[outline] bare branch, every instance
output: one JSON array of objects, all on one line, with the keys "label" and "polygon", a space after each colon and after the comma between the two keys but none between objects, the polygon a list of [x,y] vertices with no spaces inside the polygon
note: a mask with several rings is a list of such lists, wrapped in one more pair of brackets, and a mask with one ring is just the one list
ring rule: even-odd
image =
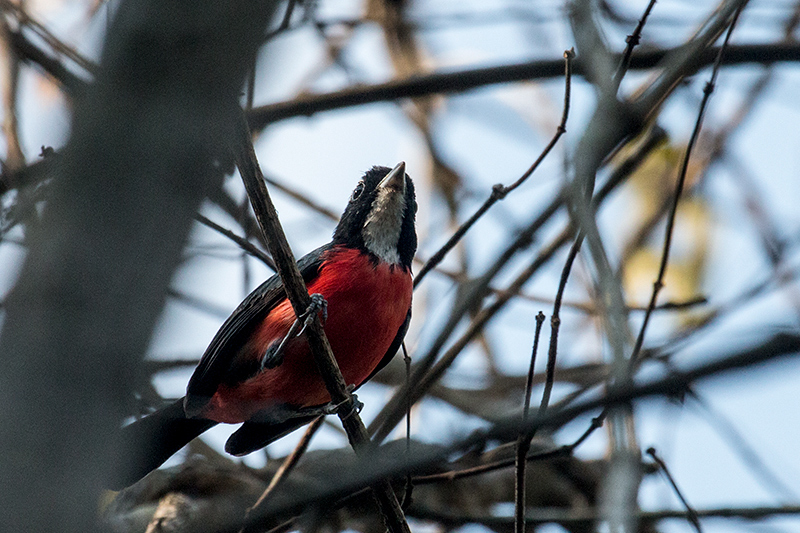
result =
[{"label": "bare branch", "polygon": [[657,453],[654,447],[649,447],[646,452],[657,464],[660,470],[667,479],[676,494],[686,509],[687,520],[692,524],[698,533],[702,533],[702,528],[697,513],[688,502],[672,476],[666,464]]},{"label": "bare branch", "polygon": [[565,89],[564,104],[561,121],[554,136],[528,170],[510,186],[505,186],[497,183],[492,189],[492,193],[468,220],[463,223],[451,237],[425,264],[416,275],[414,281],[414,287],[417,287],[428,272],[436,267],[477,221],[498,201],[503,199],[517,188],[531,176],[566,131],[566,124],[569,112],[572,65],[572,61],[574,57],[574,51],[570,50],[564,52],[565,64]]},{"label": "bare branch", "polygon": [[277,269],[271,257],[258,248],[249,241],[239,236],[217,224],[199,213],[195,215],[195,219],[206,226],[234,241],[238,245],[245,251],[254,257],[261,260],[267,266],[273,270]]},{"label": "bare branch", "polygon": [[324,421],[324,417],[320,416],[310,423],[300,441],[292,452],[284,461],[278,470],[274,475],[269,484],[262,494],[252,506],[248,508],[245,514],[245,523],[250,515],[254,510],[258,509],[263,503],[289,474],[305,453],[311,440]]},{"label": "bare branch", "polygon": [[[526,459],[533,435],[520,434],[518,438],[515,461],[515,533],[525,533],[525,518]],[[544,314],[540,311],[536,316],[536,323],[533,343],[525,391],[525,396],[523,406],[523,423],[527,421],[529,415],[530,403],[533,381],[534,370],[540,335],[545,318]]]},{"label": "bare branch", "polygon": [[[240,172],[257,218],[296,316],[301,316],[310,305],[310,298],[266,188],[254,150],[249,130],[242,114],[235,150]],[[312,322],[306,329],[306,337],[333,404],[339,406],[338,413],[351,444],[357,453],[363,453],[371,447],[369,437],[354,404],[354,400],[347,387],[320,322],[318,314],[314,312]],[[386,480],[375,482],[373,489],[390,531],[394,533],[409,533],[409,529],[393,489]]]},{"label": "bare branch", "polygon": [[196,211],[205,194],[224,178],[215,156],[235,117],[231,112],[251,56],[274,2],[195,3],[168,6],[158,1],[121,1],[104,47],[103,68],[86,98],[76,102],[71,137],[39,223],[26,236],[27,254],[20,278],[6,302],[1,344],[0,398],[4,407],[0,429],[0,480],[13,480],[14,490],[0,489],[0,506],[4,511],[5,527],[19,531],[98,531],[96,511],[103,484],[115,471],[114,456],[135,455],[137,450],[116,451],[129,443],[118,442],[118,424],[127,414],[137,366],[146,350],[174,270],[178,264]]},{"label": "bare branch", "polygon": [[632,368],[635,364],[641,349],[651,314],[657,302],[658,295],[663,286],[665,276],[668,263],[674,225],[679,201],[685,184],[691,152],[698,138],[709,99],[714,89],[722,58],[727,47],[731,35],[745,2],[738,7],[728,28],[726,36],[715,61],[710,80],[705,87],[697,118],[682,161],[677,184],[666,225],[662,255],[657,278],[653,285],[653,291],[629,361]]},{"label": "bare branch", "polygon": [[[364,87],[353,87],[330,93],[318,95],[300,95],[294,99],[253,108],[248,117],[249,124],[255,130],[260,130],[268,124],[298,116],[309,116],[320,112],[378,102],[423,96],[435,93],[449,94],[462,92],[489,85],[530,80],[552,79],[563,75],[563,62],[559,60],[539,60],[517,64],[415,76],[408,79],[391,81]],[[800,44],[776,44],[731,46],[726,54],[724,65],[748,63],[768,64],[783,61],[800,62]],[[671,55],[673,51],[658,50],[650,52],[636,52],[632,55],[630,70],[646,70],[656,67],[662,60]],[[681,78],[691,75],[701,68],[713,63],[718,49],[701,47],[681,69]],[[574,74],[583,76],[587,66],[577,57],[574,66]],[[650,98],[641,103],[642,109],[651,109],[654,103]],[[662,94],[662,88],[654,89],[654,93]]]}]

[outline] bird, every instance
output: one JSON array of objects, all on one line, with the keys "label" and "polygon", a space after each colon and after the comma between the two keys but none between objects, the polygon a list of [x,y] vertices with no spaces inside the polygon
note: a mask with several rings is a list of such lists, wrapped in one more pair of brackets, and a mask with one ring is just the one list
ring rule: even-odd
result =
[{"label": "bird", "polygon": [[131,485],[162,464],[193,439],[219,423],[242,424],[228,439],[224,450],[237,457],[264,447],[330,410],[330,398],[304,335],[295,333],[303,319],[317,312],[345,381],[354,390],[372,378],[397,353],[410,323],[412,296],[412,262],[417,246],[415,219],[417,208],[413,183],[402,162],[392,169],[376,165],[366,172],[356,186],[329,242],[302,257],[297,263],[313,301],[305,316],[296,317],[279,276],[272,276],[248,295],[225,321],[211,341],[189,381],[184,397],[119,429],[124,443],[124,457],[118,458],[114,479],[108,481],[109,488],[122,488]]}]

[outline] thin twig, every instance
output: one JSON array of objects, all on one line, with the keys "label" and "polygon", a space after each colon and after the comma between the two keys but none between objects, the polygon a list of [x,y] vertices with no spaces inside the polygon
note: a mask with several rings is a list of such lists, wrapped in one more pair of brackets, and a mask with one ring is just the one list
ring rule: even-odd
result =
[{"label": "thin twig", "polygon": [[284,182],[275,178],[274,176],[265,176],[265,181],[296,201],[308,207],[319,214],[334,222],[338,222],[339,218],[335,212],[323,206],[311,198],[300,192]]},{"label": "thin twig", "polygon": [[664,474],[677,496],[686,509],[687,513],[687,519],[695,528],[698,533],[702,533],[702,528],[697,514],[681,492],[670,472],[666,464],[658,455],[654,447],[649,447],[646,452],[657,464],[662,473]]},{"label": "thin twig", "polygon": [[508,187],[498,184],[494,185],[491,194],[469,219],[462,224],[445,244],[435,253],[431,256],[414,278],[414,287],[418,286],[429,271],[436,267],[455,246],[478,220],[497,202],[503,199],[526,181],[538,167],[566,131],[566,124],[569,112],[571,89],[572,62],[575,55],[573,50],[564,51],[564,61],[565,90],[564,103],[561,120],[554,135],[539,156],[524,174]]},{"label": "thin twig", "polygon": [[[568,276],[583,239],[583,233],[579,232],[571,248],[565,265],[563,269],[560,282],[555,301],[553,314],[551,318],[551,333],[546,370],[545,384],[538,414],[546,414],[553,385],[556,363],[557,341],[560,324],[559,312]],[[516,469],[515,504],[515,533],[525,533],[525,458],[535,433],[521,433],[517,446]],[[526,387],[526,395],[523,413],[523,423],[527,422],[536,350],[538,346],[539,336],[544,319],[544,314],[540,311],[537,316],[537,320],[534,344]]]},{"label": "thin twig", "polygon": [[648,17],[657,0],[650,0],[646,8],[633,33],[627,36],[626,41],[627,45],[618,69],[615,75],[615,84],[618,89],[624,76],[627,72],[629,68],[634,48],[640,43],[641,36],[643,29]]},{"label": "thin twig", "polygon": [[674,226],[678,205],[685,183],[692,150],[697,141],[709,99],[714,90],[720,66],[731,35],[740,14],[746,2],[742,2],[737,9],[729,26],[723,43],[719,50],[715,61],[710,80],[704,87],[703,96],[697,118],[682,161],[676,189],[667,221],[660,265],[657,278],[653,285],[650,301],[637,337],[629,362],[630,369],[634,368],[643,344],[645,335],[652,311],[655,307],[659,293],[663,287],[669,256]]},{"label": "thin twig", "polygon": [[[243,115],[238,129],[239,137],[234,148],[240,172],[253,208],[284,285],[285,291],[297,317],[301,316],[309,306],[310,298],[265,185],[255,153],[250,132]],[[337,413],[347,433],[349,441],[357,453],[363,453],[371,444],[365,427],[355,407],[353,398],[342,375],[320,322],[318,314],[313,313],[313,319],[306,329],[306,338],[333,404],[340,406]],[[372,488],[389,529],[393,533],[411,533],[394,491],[386,479],[375,483]],[[247,519],[245,526],[251,525],[252,520]]]},{"label": "thin twig", "polygon": [[579,232],[573,243],[562,271],[558,287],[551,317],[551,333],[548,354],[545,385],[540,406],[540,413],[546,412],[554,382],[554,377],[557,355],[558,334],[560,329],[560,310],[567,281],[576,257],[581,247],[584,237],[583,232]]},{"label": "thin twig", "polygon": [[[268,486],[254,504],[246,510],[245,517],[245,523],[250,514],[259,508],[263,503],[287,477],[297,464],[307,449],[311,440],[321,426],[325,416],[319,416],[309,424],[300,441],[289,456],[287,456],[279,468],[273,476]],[[244,526],[241,531],[244,532]]]},{"label": "thin twig", "polygon": [[536,323],[534,335],[534,339],[529,367],[526,384],[524,405],[523,406],[523,420],[527,420],[529,413],[534,374],[534,370],[541,330],[545,319],[545,316],[540,310],[535,319]]},{"label": "thin twig", "polygon": [[[407,474],[405,482],[406,484],[401,505],[404,510],[412,503],[414,482],[410,474]],[[411,454],[411,402],[409,401],[406,407],[406,454]],[[401,344],[404,359],[406,387],[410,386],[411,370],[411,366],[412,360],[408,353],[404,340]]]},{"label": "thin twig", "polygon": [[[516,458],[494,461],[473,467],[434,474],[414,477],[414,483],[419,484],[427,484],[450,481],[479,475],[516,465]],[[601,414],[592,419],[591,423],[581,436],[572,443],[550,450],[530,453],[526,455],[526,461],[530,462],[570,456],[593,432],[602,427],[606,414],[605,409]]]},{"label": "thin twig", "polygon": [[[525,503],[526,485],[525,481],[526,459],[533,436],[532,434],[520,433],[516,448],[515,497],[515,533],[525,533]],[[526,385],[522,414],[523,423],[527,422],[529,414],[535,364],[542,326],[546,317],[540,310],[535,319],[535,330]]]},{"label": "thin twig", "polygon": [[[683,301],[668,301],[658,304],[653,311],[683,311],[708,304],[708,298],[704,296],[696,296]],[[596,315],[601,312],[594,303],[571,300],[563,300],[561,306],[576,310],[589,315]],[[551,297],[539,296],[522,291],[515,296],[520,299],[539,304],[553,304],[555,300]],[[625,308],[626,312],[645,312],[648,308],[644,305],[627,305]],[[492,287],[491,290],[494,294],[500,294],[504,291]]]},{"label": "thin twig", "polygon": [[[660,69],[657,77],[637,92],[631,103],[632,111],[637,115],[641,116],[644,121],[648,121],[661,109],[661,105],[667,97],[673,93],[682,80],[696,72],[701,65],[715,64],[719,55],[719,49],[711,46],[725,31],[736,14],[749,0],[724,0],[719,7],[700,26],[694,37],[683,45],[672,50],[663,57],[664,68]],[[726,56],[729,59],[733,51],[731,46]]]},{"label": "thin twig", "polygon": [[271,257],[257,247],[249,241],[237,235],[231,231],[217,224],[203,215],[197,213],[194,218],[199,222],[230,239],[238,245],[245,251],[254,257],[260,260],[272,270],[276,270],[275,264]]}]

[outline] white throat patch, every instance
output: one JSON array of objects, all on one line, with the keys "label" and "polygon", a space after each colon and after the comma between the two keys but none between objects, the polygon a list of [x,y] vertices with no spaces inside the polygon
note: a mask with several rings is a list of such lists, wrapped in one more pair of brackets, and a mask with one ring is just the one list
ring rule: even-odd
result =
[{"label": "white throat patch", "polygon": [[397,248],[399,240],[406,203],[405,196],[388,189],[380,189],[377,196],[372,204],[371,210],[361,231],[366,248],[380,259],[391,264],[399,264],[400,260]]}]

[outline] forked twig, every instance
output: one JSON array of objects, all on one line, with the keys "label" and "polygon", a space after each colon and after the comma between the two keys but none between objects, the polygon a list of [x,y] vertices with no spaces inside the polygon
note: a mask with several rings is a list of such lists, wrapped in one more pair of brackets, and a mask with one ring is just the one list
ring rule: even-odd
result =
[{"label": "forked twig", "polygon": [[634,369],[643,344],[645,335],[652,312],[656,305],[658,295],[664,284],[664,279],[668,263],[674,226],[678,204],[685,184],[691,152],[698,138],[709,99],[714,90],[716,81],[724,52],[727,47],[733,30],[740,14],[746,2],[742,2],[734,14],[723,43],[717,55],[709,82],[704,87],[703,96],[697,118],[682,161],[677,185],[667,221],[660,265],[657,278],[653,285],[653,291],[629,361],[630,368]]},{"label": "forked twig", "polygon": [[573,50],[564,51],[565,67],[565,90],[564,105],[561,120],[553,137],[538,157],[525,173],[513,183],[508,186],[497,184],[493,186],[491,194],[469,219],[464,222],[441,248],[432,256],[428,260],[415,277],[414,282],[416,288],[428,272],[435,268],[482,216],[497,202],[503,199],[526,181],[538,167],[566,131],[566,124],[568,117],[570,104],[572,65],[575,54]]},{"label": "forked twig", "polygon": [[625,50],[614,80],[615,84],[618,88],[622,79],[627,72],[629,68],[634,48],[640,43],[641,36],[643,29],[648,17],[657,0],[650,0],[646,8],[633,33],[626,37],[626,41],[627,45]]},{"label": "forked twig", "polygon": [[[519,436],[516,449],[515,468],[515,533],[524,533],[526,508],[525,503],[526,485],[525,478],[527,456],[534,434],[522,432]],[[526,384],[525,395],[523,406],[523,424],[528,420],[536,357],[542,328],[545,318],[544,314],[540,311],[535,318],[536,323],[532,350]]]}]

